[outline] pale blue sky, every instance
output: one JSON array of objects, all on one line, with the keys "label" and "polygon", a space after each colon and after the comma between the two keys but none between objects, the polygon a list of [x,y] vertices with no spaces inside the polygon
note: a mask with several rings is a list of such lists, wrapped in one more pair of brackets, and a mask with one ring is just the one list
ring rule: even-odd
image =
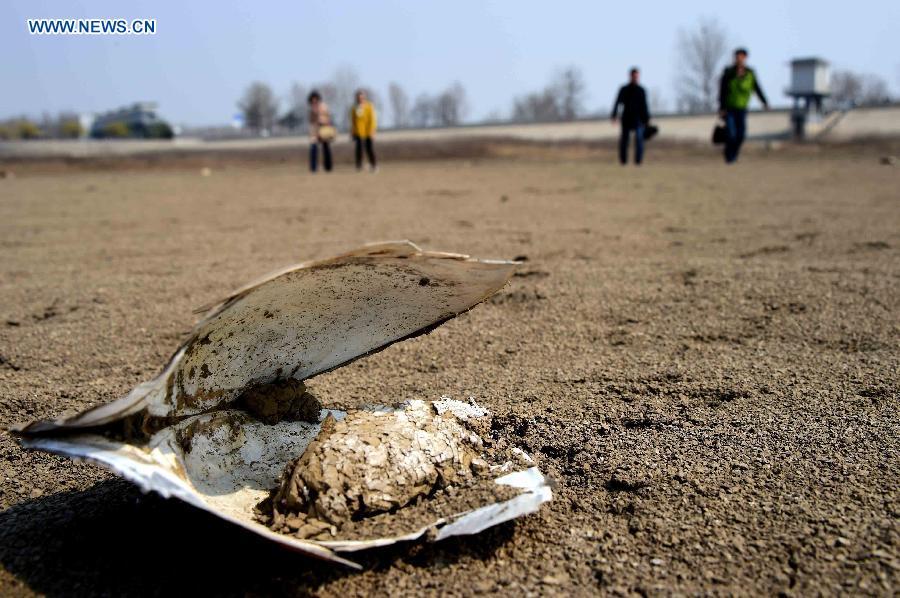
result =
[{"label": "pale blue sky", "polygon": [[[352,66],[367,83],[383,95],[389,81],[399,81],[411,95],[437,91],[457,79],[468,89],[471,121],[497,111],[508,115],[512,97],[542,87],[556,68],[573,63],[583,70],[588,86],[587,108],[607,112],[616,89],[633,63],[642,67],[644,85],[659,90],[670,108],[674,106],[675,46],[678,28],[693,26],[701,16],[717,18],[729,32],[730,46],[743,45],[750,49],[750,63],[755,67],[772,102],[782,105],[789,75],[787,61],[794,56],[821,55],[840,67],[879,74],[900,96],[900,2],[892,0],[832,3],[801,0],[634,2],[567,1],[409,0],[252,2],[224,0],[164,2],[3,0],[0,10],[0,117],[65,110],[102,111],[138,100],[159,101],[161,115],[176,123],[194,125],[228,123],[242,90],[254,79],[267,82],[283,97],[294,80],[307,84],[327,79],[338,66]],[[27,33],[26,18],[156,18],[158,29],[156,36],[32,36]]]}]

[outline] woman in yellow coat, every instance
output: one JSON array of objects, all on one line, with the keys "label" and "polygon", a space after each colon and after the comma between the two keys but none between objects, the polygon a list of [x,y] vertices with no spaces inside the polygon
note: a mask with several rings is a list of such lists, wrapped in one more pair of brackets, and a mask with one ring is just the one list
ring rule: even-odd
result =
[{"label": "woman in yellow coat", "polygon": [[361,170],[363,163],[363,148],[365,148],[371,170],[376,171],[376,160],[373,145],[373,140],[377,125],[375,108],[367,99],[365,91],[361,89],[356,91],[356,103],[351,109],[350,117],[352,138],[355,142],[355,154],[357,170]]}]

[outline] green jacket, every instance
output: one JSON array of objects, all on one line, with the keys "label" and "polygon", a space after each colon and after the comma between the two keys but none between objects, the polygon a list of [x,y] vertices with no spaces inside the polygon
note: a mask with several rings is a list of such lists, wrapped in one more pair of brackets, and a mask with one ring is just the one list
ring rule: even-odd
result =
[{"label": "green jacket", "polygon": [[755,73],[751,68],[745,67],[744,76],[738,77],[736,66],[730,66],[724,70],[720,80],[719,99],[719,110],[747,110],[752,94],[756,93],[762,103],[768,105],[767,100],[760,86]]}]

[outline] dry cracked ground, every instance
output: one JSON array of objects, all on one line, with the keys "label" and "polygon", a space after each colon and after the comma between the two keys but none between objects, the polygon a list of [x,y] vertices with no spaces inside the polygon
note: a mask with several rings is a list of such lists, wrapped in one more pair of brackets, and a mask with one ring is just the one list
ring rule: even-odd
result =
[{"label": "dry cracked ground", "polygon": [[182,504],[146,494],[94,466],[21,450],[9,435],[0,435],[0,595],[171,595],[192,592],[221,595],[513,594],[679,593],[896,594],[900,589],[900,400],[900,167],[879,164],[878,154],[850,148],[756,153],[730,169],[711,155],[670,152],[640,169],[612,165],[608,155],[534,155],[512,159],[387,164],[377,176],[348,171],[310,177],[299,165],[227,165],[201,177],[199,168],[107,171],[22,171],[0,183],[0,426],[75,410],[116,398],[157,371],[194,321],[191,310],[276,267],[345,250],[367,241],[409,238],[430,249],[457,251],[487,258],[528,258],[509,286],[487,303],[432,332],[309,382],[326,405],[346,407],[416,398],[474,397],[494,412],[493,433],[518,441],[558,483],[556,497],[540,513],[472,537],[435,544],[413,544],[359,555],[364,571],[356,573],[285,552]]}]

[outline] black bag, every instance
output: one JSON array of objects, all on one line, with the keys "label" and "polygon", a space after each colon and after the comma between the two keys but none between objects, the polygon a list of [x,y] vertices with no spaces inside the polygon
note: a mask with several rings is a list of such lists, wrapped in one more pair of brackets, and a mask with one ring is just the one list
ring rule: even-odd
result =
[{"label": "black bag", "polygon": [[713,130],[712,139],[712,144],[723,144],[727,142],[728,136],[727,127],[723,124],[717,124]]},{"label": "black bag", "polygon": [[646,125],[643,130],[643,137],[645,140],[649,140],[658,134],[659,130],[658,126],[650,125]]}]

